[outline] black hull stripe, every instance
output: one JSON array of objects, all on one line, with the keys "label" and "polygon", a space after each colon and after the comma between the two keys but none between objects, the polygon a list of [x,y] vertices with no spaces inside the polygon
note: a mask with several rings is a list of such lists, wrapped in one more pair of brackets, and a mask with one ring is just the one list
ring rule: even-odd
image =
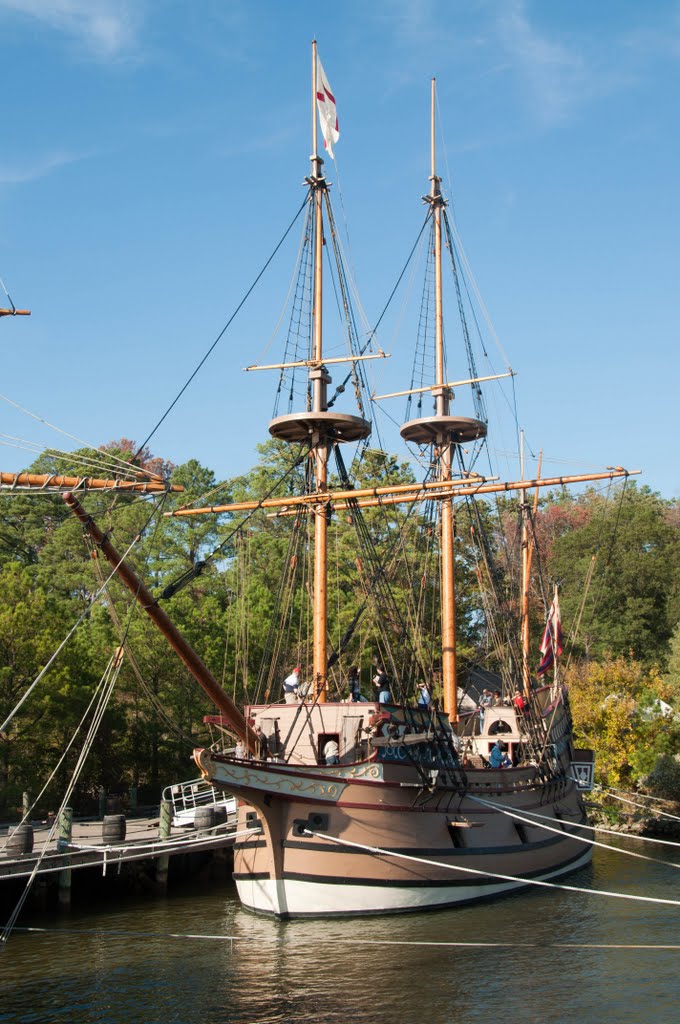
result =
[{"label": "black hull stripe", "polygon": [[[399,854],[417,857],[454,857],[459,858],[516,854],[523,856],[530,852],[545,849],[567,840],[577,841],[577,838],[564,834],[529,843],[492,847],[465,847],[425,848],[402,847],[400,848],[384,847],[385,855]],[[372,850],[359,849],[349,846],[300,840],[285,840],[282,845],[284,849],[293,849],[337,855],[358,855],[381,856]]]},{"label": "black hull stripe", "polygon": [[[483,877],[475,876],[461,880],[450,879],[408,880],[316,876],[308,874],[283,871],[283,880],[293,880],[326,885],[356,885],[360,886],[407,889],[412,888],[445,888],[486,887],[490,885],[502,885],[513,889],[522,882],[516,883],[509,882],[505,879],[497,879],[491,874]],[[527,880],[541,878],[559,872],[574,870],[581,866],[576,863],[582,859],[582,854],[553,865],[548,865],[534,872],[524,873],[516,877]],[[258,877],[252,875],[237,876],[233,877]]]}]

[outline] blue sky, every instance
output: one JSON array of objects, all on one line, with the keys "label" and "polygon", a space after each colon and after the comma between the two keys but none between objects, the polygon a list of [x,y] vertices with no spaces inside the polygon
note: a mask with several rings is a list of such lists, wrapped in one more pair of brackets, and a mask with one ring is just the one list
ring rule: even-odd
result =
[{"label": "blue sky", "polygon": [[[0,320],[2,394],[94,446],[122,436],[144,440],[224,325],[295,213],[308,169],[310,40],[314,37],[338,103],[341,133],[335,166],[327,160],[337,218],[348,226],[349,250],[368,323],[376,321],[419,230],[429,171],[429,80],[438,77],[439,168],[465,250],[515,379],[519,416],[531,451],[545,450],[544,474],[618,464],[645,471],[640,480],[668,497],[680,495],[680,471],[675,451],[678,419],[679,140],[680,2],[611,0],[541,3],[528,0],[379,0],[328,5],[311,17],[308,3],[195,0],[0,0],[3,130],[0,145],[0,275],[17,307],[31,307],[32,317]],[[265,437],[276,383],[271,376],[240,371],[266,350],[288,287],[300,233],[295,230],[287,253],[234,323],[198,377],[150,442],[153,452],[177,463],[194,456],[224,478],[246,470],[255,461],[254,444]],[[378,392],[409,386],[411,340],[398,333],[398,309],[379,340],[393,358],[372,370]],[[74,444],[0,402],[0,433],[67,448]],[[18,447],[0,446],[0,468],[15,471],[33,458]],[[517,448],[510,427],[489,431],[500,452]],[[491,416],[505,405],[491,396]]]}]

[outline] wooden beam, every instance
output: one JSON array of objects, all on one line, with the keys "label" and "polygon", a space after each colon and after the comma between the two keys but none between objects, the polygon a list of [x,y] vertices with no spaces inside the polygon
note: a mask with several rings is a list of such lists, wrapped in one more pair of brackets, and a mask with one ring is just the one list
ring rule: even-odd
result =
[{"label": "wooden beam", "polygon": [[11,473],[0,471],[0,489],[17,490],[38,490],[48,493],[58,493],[65,490],[119,490],[137,493],[184,493],[184,486],[167,484],[158,478],[148,480],[130,481],[58,475],[53,474]]},{"label": "wooden beam", "polygon": [[[362,508],[430,500],[435,500],[491,493],[501,493],[540,487],[565,485],[575,483],[618,478],[639,475],[641,470],[630,471],[618,469],[603,473],[559,477],[500,483],[463,486],[457,481],[441,481],[418,488],[413,486],[409,493],[401,493],[397,495],[387,495],[352,502],[344,500],[336,501],[329,497],[328,504],[333,512],[357,507]],[[282,516],[296,514],[296,509],[285,508],[293,503],[290,499],[279,503],[284,509],[278,514]]]},{"label": "wooden beam", "polygon": [[[331,505],[335,508],[345,508],[356,502],[360,508],[383,504],[407,503],[432,497],[452,497],[526,490],[539,487],[555,486],[640,475],[640,470],[629,471],[618,467],[606,472],[507,482],[494,482],[495,478],[479,478],[479,483],[458,479],[421,484],[414,484],[336,492],[323,492],[257,501],[249,501],[191,509],[185,508],[163,513],[167,517],[254,510],[275,508],[294,509],[300,506]],[[372,501],[363,501],[370,497]]]},{"label": "wooden beam", "polygon": [[262,365],[251,365],[244,368],[246,372],[252,371],[291,368],[308,367],[317,368],[324,365],[363,361],[367,360],[376,359],[390,358],[390,355],[380,350],[378,353],[365,355],[343,357],[303,360],[286,363]]},{"label": "wooden beam", "polygon": [[372,400],[377,401],[390,398],[407,396],[408,395],[434,391],[441,388],[450,389],[462,386],[486,381],[510,377],[516,375],[514,371],[510,371],[506,373],[472,378],[441,384],[437,384],[381,395],[371,395]]},{"label": "wooden beam", "polygon": [[[218,514],[233,511],[249,511],[261,508],[270,508],[326,504],[340,500],[392,494],[417,490],[435,489],[440,486],[438,482],[400,485],[332,492],[319,492],[282,498],[264,499],[260,501],[250,501],[196,508],[184,508],[164,513],[165,516],[182,516],[212,513]],[[480,483],[497,478],[473,477],[469,479],[478,479]],[[451,483],[462,483],[459,477]]]}]

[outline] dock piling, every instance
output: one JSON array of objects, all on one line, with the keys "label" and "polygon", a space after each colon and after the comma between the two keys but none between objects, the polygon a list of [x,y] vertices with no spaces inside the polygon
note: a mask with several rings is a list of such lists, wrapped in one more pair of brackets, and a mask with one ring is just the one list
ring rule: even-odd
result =
[{"label": "dock piling", "polygon": [[[160,805],[159,838],[162,841],[170,838],[172,821],[173,807],[171,802],[167,800],[162,800]],[[156,866],[156,883],[159,890],[166,891],[167,887],[169,861],[169,857],[166,853],[157,857]]]},{"label": "dock piling", "polygon": [[[57,848],[64,848],[71,843],[72,836],[73,814],[72,808],[62,808],[57,825],[58,837]],[[66,867],[58,873],[58,905],[60,910],[69,910],[71,905],[71,867]],[[70,864],[70,857],[66,862]]]}]

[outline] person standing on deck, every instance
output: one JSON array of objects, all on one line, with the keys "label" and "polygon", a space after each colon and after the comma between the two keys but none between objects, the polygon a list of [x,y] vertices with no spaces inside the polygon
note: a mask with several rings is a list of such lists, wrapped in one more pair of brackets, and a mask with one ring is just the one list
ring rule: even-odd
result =
[{"label": "person standing on deck", "polygon": [[512,761],[508,756],[507,752],[508,748],[506,742],[499,739],[492,748],[489,755],[489,767],[494,769],[501,768],[507,768],[512,767]]},{"label": "person standing on deck", "polygon": [[324,761],[327,766],[338,765],[339,763],[339,747],[338,742],[334,739],[330,739],[326,741],[323,750]]},{"label": "person standing on deck", "polygon": [[375,698],[380,704],[390,703],[391,699],[390,685],[388,677],[383,667],[378,664],[376,674],[373,679],[373,683]]},{"label": "person standing on deck", "polygon": [[516,689],[513,699],[513,704],[519,714],[526,714],[528,707],[527,701],[519,689]]},{"label": "person standing on deck", "polygon": [[283,683],[284,698],[286,703],[295,703],[297,699],[301,669],[299,666],[294,668],[292,672],[286,677]]},{"label": "person standing on deck", "polygon": [[360,684],[360,678],[358,669],[355,665],[349,669],[348,678],[349,699],[353,702],[359,702],[361,699]]},{"label": "person standing on deck", "polygon": [[426,683],[421,680],[418,684],[418,693],[417,706],[423,708],[429,707],[431,700],[431,695]]},{"label": "person standing on deck", "polygon": [[263,761],[267,759],[269,754],[269,747],[268,740],[261,727],[258,725],[255,731],[256,744],[255,745],[255,756],[257,760]]}]

